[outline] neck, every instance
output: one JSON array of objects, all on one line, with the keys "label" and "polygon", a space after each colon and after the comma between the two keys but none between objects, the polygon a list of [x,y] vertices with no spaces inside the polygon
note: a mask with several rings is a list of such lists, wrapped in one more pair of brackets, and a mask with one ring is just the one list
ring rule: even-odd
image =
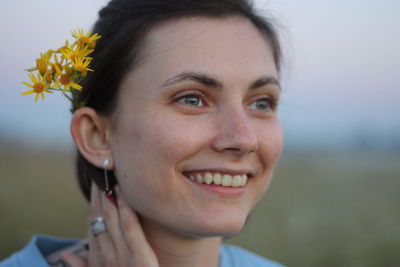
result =
[{"label": "neck", "polygon": [[173,232],[159,226],[149,221],[142,219],[142,226],[148,241],[157,256],[159,263],[161,267],[201,267],[206,266],[215,267],[219,267],[219,261],[221,238],[219,237],[211,237],[203,238],[187,237]]}]

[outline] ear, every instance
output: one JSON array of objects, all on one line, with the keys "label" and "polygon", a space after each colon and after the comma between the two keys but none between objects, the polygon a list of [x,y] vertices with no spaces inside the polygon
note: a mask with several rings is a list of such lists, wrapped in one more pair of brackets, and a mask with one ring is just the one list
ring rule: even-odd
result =
[{"label": "ear", "polygon": [[70,127],[71,134],[78,149],[85,158],[94,165],[102,169],[104,160],[108,158],[110,161],[109,169],[113,169],[112,152],[110,142],[110,134],[111,132],[105,118],[98,115],[94,109],[88,107],[84,107],[75,111],[73,115]]}]

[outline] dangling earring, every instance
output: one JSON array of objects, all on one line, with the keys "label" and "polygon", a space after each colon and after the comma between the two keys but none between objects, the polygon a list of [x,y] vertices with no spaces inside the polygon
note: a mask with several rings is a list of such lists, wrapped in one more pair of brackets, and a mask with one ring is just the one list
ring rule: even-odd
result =
[{"label": "dangling earring", "polygon": [[103,163],[104,174],[105,182],[106,187],[104,193],[107,197],[111,197],[113,193],[109,186],[108,173],[108,169],[110,162],[111,161],[107,158],[106,158]]}]

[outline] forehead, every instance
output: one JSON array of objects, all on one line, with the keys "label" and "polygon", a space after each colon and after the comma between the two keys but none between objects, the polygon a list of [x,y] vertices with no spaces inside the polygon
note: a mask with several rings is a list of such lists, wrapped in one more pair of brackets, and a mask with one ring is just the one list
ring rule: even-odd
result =
[{"label": "forehead", "polygon": [[155,61],[159,63],[163,60],[169,63],[180,64],[196,64],[207,65],[207,61],[211,64],[220,63],[232,64],[238,61],[242,64],[248,63],[253,64],[257,61],[260,63],[274,64],[271,48],[268,42],[255,26],[247,19],[240,17],[216,18],[193,17],[175,20],[156,26],[147,36],[145,41],[146,47],[143,54],[143,63],[150,63]]},{"label": "forehead", "polygon": [[249,20],[239,17],[220,18],[216,19],[212,18],[193,17],[170,21],[157,26],[149,32],[144,43],[145,47],[142,53],[140,62],[127,75],[122,83],[123,87],[132,88],[132,84],[152,88],[160,86],[162,82],[182,72],[195,72],[206,73],[218,78],[225,84],[239,86],[249,83],[263,76],[278,77],[272,51],[268,42],[255,26]]},{"label": "forehead", "polygon": [[[146,42],[148,50],[159,51],[178,46],[193,45],[197,44],[199,47],[203,47],[209,43],[210,39],[214,39],[213,46],[219,45],[225,45],[224,40],[231,40],[232,37],[238,41],[243,40],[253,40],[266,41],[256,27],[247,19],[242,17],[236,16],[238,17],[217,18],[193,17],[183,18],[166,22],[159,25],[152,29],[146,38]],[[235,45],[231,43],[230,46]]]}]

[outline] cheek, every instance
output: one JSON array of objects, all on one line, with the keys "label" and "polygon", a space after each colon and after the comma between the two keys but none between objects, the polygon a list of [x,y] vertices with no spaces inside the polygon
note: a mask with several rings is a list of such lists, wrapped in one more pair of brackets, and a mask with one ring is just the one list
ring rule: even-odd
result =
[{"label": "cheek", "polygon": [[[204,144],[207,144],[210,132],[207,127],[207,120],[199,120],[199,118],[181,117],[165,112],[160,115],[151,113],[146,116],[141,116],[142,119],[129,122],[129,120],[120,120],[120,126],[114,140],[118,140],[118,144],[115,148],[116,173],[118,181],[121,183],[121,188],[125,188],[128,202],[133,207],[141,214],[151,215],[150,211],[157,212],[154,208],[162,206],[162,203],[169,203],[179,196],[182,192],[178,190],[179,186],[176,177],[176,171],[180,169],[178,164],[204,148]],[[173,196],[169,192],[177,192]],[[171,207],[165,207],[166,210]]]},{"label": "cheek", "polygon": [[203,148],[209,141],[210,137],[208,133],[210,133],[210,128],[206,120],[202,120],[194,117],[182,117],[171,114],[169,116],[164,114],[160,117],[154,117],[144,125],[140,125],[140,129],[135,129],[136,135],[140,136],[142,142],[143,150],[142,152],[148,154],[155,154],[154,157],[164,160],[171,160],[178,161],[188,157]]},{"label": "cheek", "polygon": [[254,179],[254,185],[251,189],[252,191],[250,195],[251,201],[249,201],[250,205],[249,210],[252,210],[254,207],[260,200],[268,188],[272,180],[274,169],[279,158],[282,150],[283,145],[282,130],[280,125],[277,120],[275,121],[270,121],[262,124],[255,128],[258,134],[258,157],[261,164],[261,168],[260,179]]},{"label": "cheek", "polygon": [[270,170],[272,172],[281,154],[283,147],[283,134],[281,126],[278,120],[272,120],[267,123],[259,128],[259,147],[261,159],[266,170]]},{"label": "cheek", "polygon": [[[202,149],[209,140],[210,127],[207,119],[202,120],[197,117],[179,116],[171,112],[149,112],[140,116],[135,116],[135,120],[127,118],[121,119],[114,139],[116,144],[115,155],[115,161],[121,166],[117,166],[119,178],[135,176],[140,168],[142,179],[150,177],[161,177],[174,171],[181,161],[189,157]],[[146,166],[157,166],[157,168],[150,168]]]},{"label": "cheek", "polygon": [[264,179],[260,180],[260,188],[263,188],[263,192],[266,191],[272,179],[273,174],[274,170],[282,151],[283,147],[283,138],[282,129],[280,125],[278,120],[274,120],[268,122],[262,129],[261,133],[259,140],[259,152],[260,158],[262,165]]}]

